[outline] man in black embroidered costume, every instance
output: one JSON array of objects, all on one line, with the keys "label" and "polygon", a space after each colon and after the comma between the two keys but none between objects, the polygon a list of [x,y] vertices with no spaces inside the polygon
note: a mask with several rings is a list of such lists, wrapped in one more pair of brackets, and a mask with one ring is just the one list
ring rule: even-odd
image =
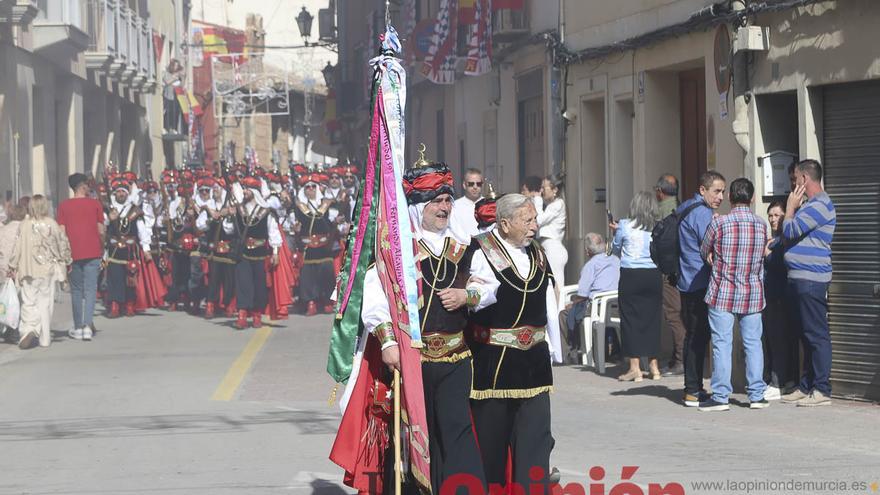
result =
[{"label": "man in black embroidered costume", "polygon": [[282,241],[277,222],[269,218],[270,208],[261,192],[262,184],[258,177],[244,177],[236,187],[236,200],[239,204],[235,217],[235,224],[233,228],[223,225],[228,234],[235,234],[238,241],[236,256],[238,260],[235,268],[236,296],[238,315],[235,325],[238,329],[247,328],[247,317],[250,313],[254,329],[262,326],[261,318],[268,302],[268,292],[265,262],[271,255],[272,265],[278,264],[278,251]]},{"label": "man in black embroidered costume", "polygon": [[[507,194],[496,201],[497,226],[495,230],[476,236],[473,243],[479,247],[472,260],[472,268],[481,272],[487,267],[498,284],[494,304],[476,313],[471,320],[470,346],[473,354],[474,377],[471,403],[475,427],[488,483],[505,484],[509,447],[512,455],[513,481],[525,489],[532,484],[546,483],[549,470],[549,457],[554,444],[550,426],[550,393],[553,384],[548,337],[548,315],[553,315],[556,309],[551,270],[544,253],[534,239],[537,229],[535,208],[531,199],[519,194]],[[533,479],[528,471],[535,467],[542,469],[542,478]]]},{"label": "man in black embroidered costume", "polygon": [[312,316],[318,313],[319,306],[326,313],[333,313],[334,307],[330,300],[335,278],[333,261],[334,255],[333,248],[337,245],[338,231],[335,222],[337,212],[331,213],[331,206],[335,203],[333,199],[325,196],[327,178],[324,174],[313,173],[300,178],[301,188],[297,195],[294,208],[295,219],[300,226],[299,233],[300,249],[303,259],[303,265],[297,290],[300,303],[306,303],[306,316]]},{"label": "man in black embroidered costume", "polygon": [[192,301],[189,288],[191,276],[191,255],[198,252],[198,240],[195,225],[195,212],[190,203],[191,190],[192,186],[182,175],[176,190],[168,190],[168,208],[163,220],[167,230],[167,240],[166,249],[169,253],[172,281],[165,298],[169,305],[169,311],[175,311],[181,309],[188,310],[189,305]]},{"label": "man in black embroidered costume", "polygon": [[[469,310],[482,308],[493,301],[493,290],[497,284],[485,283],[480,279],[494,280],[491,273],[474,273],[470,262],[476,249],[469,246],[470,240],[456,240],[449,226],[453,200],[453,178],[446,165],[421,161],[404,175],[404,187],[419,248],[417,260],[422,276],[422,296],[419,313],[424,346],[421,350],[422,369],[431,463],[431,481],[434,493],[440,493],[444,482],[456,474],[469,474],[486,486],[480,455],[473,432],[469,408],[472,376],[471,355],[464,338]],[[366,274],[362,316],[365,326],[382,344],[382,361],[389,366],[399,366],[399,349],[390,328],[389,301],[385,299],[377,270],[374,266]]]},{"label": "man in black embroidered costume", "polygon": [[234,250],[235,245],[234,222],[234,208],[227,202],[226,179],[219,178],[213,182],[211,198],[205,205],[196,221],[196,226],[200,232],[204,232],[205,254],[209,263],[207,295],[206,296],[205,318],[210,319],[214,317],[219,306],[224,308],[226,317],[232,317],[234,306],[231,301],[235,295],[235,270],[236,262]]},{"label": "man in black embroidered costume", "polygon": [[126,316],[135,316],[136,288],[136,279],[141,261],[140,250],[146,255],[142,259],[147,262],[151,261],[150,254],[151,234],[145,223],[142,212],[131,196],[131,183],[122,177],[112,180],[111,186],[112,194],[109,205],[107,235],[107,264],[106,269],[107,297],[110,302],[110,318],[120,317],[120,307],[124,305]]}]

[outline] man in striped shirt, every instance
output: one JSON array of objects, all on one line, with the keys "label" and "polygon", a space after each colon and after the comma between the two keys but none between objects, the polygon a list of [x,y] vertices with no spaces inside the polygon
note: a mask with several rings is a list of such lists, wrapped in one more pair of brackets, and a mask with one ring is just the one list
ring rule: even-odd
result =
[{"label": "man in striped shirt", "polygon": [[[804,357],[804,367],[798,389],[783,397],[783,402],[795,403],[799,406],[818,406],[831,404],[830,372],[832,356],[830,334],[827,317],[827,290],[832,277],[831,245],[836,224],[835,207],[822,186],[822,168],[818,161],[809,159],[798,162],[794,171],[797,185],[788,198],[786,214],[783,225],[783,235],[787,249],[784,258],[788,271],[787,297],[795,328],[799,328]],[[805,195],[808,199],[801,204]]]},{"label": "man in striped shirt", "polygon": [[764,398],[762,333],[763,329],[761,313],[765,305],[763,286],[763,258],[767,235],[766,223],[750,210],[754,195],[754,186],[747,178],[738,178],[729,185],[729,197],[732,209],[728,215],[714,217],[701,244],[701,256],[712,268],[705,299],[711,331],[713,366],[711,384],[712,398],[699,404],[699,411],[727,411],[729,396],[732,391],[731,379],[734,322],[739,322],[745,355],[747,391],[752,409],[766,408],[769,404]]}]

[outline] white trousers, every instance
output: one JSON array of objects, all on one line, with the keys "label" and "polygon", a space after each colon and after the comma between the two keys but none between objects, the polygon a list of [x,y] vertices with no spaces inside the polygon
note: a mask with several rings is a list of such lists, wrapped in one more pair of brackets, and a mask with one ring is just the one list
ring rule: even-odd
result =
[{"label": "white trousers", "polygon": [[51,323],[54,307],[55,282],[51,277],[41,278],[25,277],[21,282],[20,288],[21,302],[21,310],[19,332],[22,339],[30,333],[38,337],[40,346],[47,347],[51,341]]},{"label": "white trousers", "polygon": [[561,290],[565,285],[565,266],[568,260],[568,253],[561,241],[553,239],[544,239],[541,244],[548,259],[557,287]]}]

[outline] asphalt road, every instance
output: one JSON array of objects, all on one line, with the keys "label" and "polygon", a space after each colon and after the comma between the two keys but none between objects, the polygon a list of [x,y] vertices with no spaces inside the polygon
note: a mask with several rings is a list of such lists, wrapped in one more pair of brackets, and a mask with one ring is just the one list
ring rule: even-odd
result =
[{"label": "asphalt road", "polygon": [[[293,317],[283,322],[270,322],[263,328],[236,332],[224,317],[210,322],[184,314],[155,311],[133,318],[96,321],[99,331],[92,343],[69,340],[63,330],[69,323],[69,312],[61,300],[55,317],[56,336],[50,348],[25,351],[0,343],[0,494],[339,494],[352,492],[341,484],[342,472],[326,459],[339,421],[338,409],[327,402],[334,384],[324,371],[331,317]],[[651,484],[680,483],[684,493],[879,493],[880,469],[880,407],[838,400],[831,407],[808,409],[775,403],[767,410],[749,410],[744,394],[734,397],[746,405],[724,413],[703,413],[680,406],[680,381],[676,379],[619,384],[613,366],[604,377],[578,367],[556,367],[556,391],[552,397],[555,446],[552,462],[562,473],[563,483],[581,483],[590,494],[588,470],[595,465],[605,469],[603,492],[609,494],[620,480],[622,466],[639,466],[631,480],[647,495]],[[697,486],[697,482],[722,482],[721,487]]]}]

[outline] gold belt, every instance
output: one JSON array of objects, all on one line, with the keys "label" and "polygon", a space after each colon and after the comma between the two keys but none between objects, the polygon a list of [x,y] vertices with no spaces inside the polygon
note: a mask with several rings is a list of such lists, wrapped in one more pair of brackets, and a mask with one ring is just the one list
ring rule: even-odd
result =
[{"label": "gold belt", "polygon": [[137,239],[133,236],[122,236],[118,237],[110,237],[110,243],[121,249],[122,248],[133,246],[136,242]]},{"label": "gold belt", "polygon": [[465,344],[463,332],[455,333],[429,333],[422,336],[422,340],[424,345],[421,350],[423,361],[445,361],[452,357],[465,352],[469,352]]},{"label": "gold belt", "polygon": [[515,348],[521,350],[527,350],[544,341],[546,336],[546,328],[542,326],[538,327],[527,325],[510,328],[490,328],[487,344],[499,346]]},{"label": "gold belt", "polygon": [[248,237],[246,240],[246,247],[249,249],[255,249],[264,246],[267,240],[258,238]]}]

